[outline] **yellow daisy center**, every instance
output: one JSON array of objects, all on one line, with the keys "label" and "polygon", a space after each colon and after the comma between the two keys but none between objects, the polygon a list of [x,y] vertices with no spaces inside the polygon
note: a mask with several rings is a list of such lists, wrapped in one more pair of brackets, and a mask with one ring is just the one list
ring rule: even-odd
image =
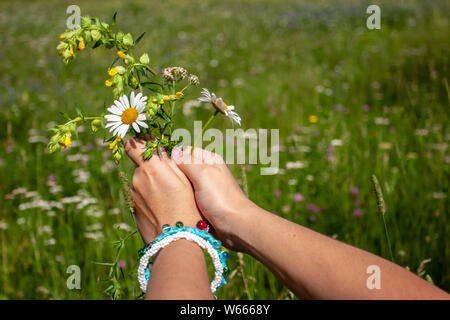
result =
[{"label": "yellow daisy center", "polygon": [[121,118],[122,122],[129,125],[136,121],[138,117],[138,113],[137,109],[133,108],[127,108],[122,114]]}]

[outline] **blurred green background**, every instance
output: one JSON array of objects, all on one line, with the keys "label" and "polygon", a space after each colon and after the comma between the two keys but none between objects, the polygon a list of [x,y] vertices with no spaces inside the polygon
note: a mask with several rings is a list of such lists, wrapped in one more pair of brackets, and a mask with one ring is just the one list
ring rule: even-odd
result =
[{"label": "blurred green background", "polygon": [[[202,86],[208,88],[234,105],[243,119],[243,128],[280,128],[281,173],[270,176],[261,176],[258,166],[245,166],[249,184],[250,198],[264,208],[317,231],[389,259],[389,252],[370,180],[372,173],[379,177],[387,206],[387,220],[395,262],[429,279],[445,290],[450,291],[449,194],[449,48],[448,1],[209,1],[0,1],[0,299],[106,299],[108,268],[93,262],[112,262],[116,254],[111,243],[136,228],[120,192],[118,173],[99,132],[94,140],[88,128],[79,132],[79,141],[65,152],[49,155],[45,148],[49,137],[48,128],[63,121],[60,111],[75,115],[75,106],[87,114],[100,112],[114,100],[110,89],[104,86],[106,70],[116,53],[102,49],[86,50],[67,66],[63,65],[55,48],[65,27],[67,5],[78,4],[82,13],[109,21],[114,12],[118,12],[116,30],[131,32],[135,37],[146,31],[136,53],[149,52],[153,67],[182,66],[200,77],[201,86],[185,98],[187,106],[176,115],[177,127],[193,128],[193,120],[206,120],[211,112],[194,106]],[[232,271],[228,285],[218,292],[219,299],[293,299],[292,295],[262,264],[245,255],[245,275],[250,289],[245,293],[242,274]],[[128,241],[119,258],[121,299],[133,299],[140,295],[136,277],[137,250],[143,244],[137,235]],[[381,30],[368,30],[366,9],[372,2],[381,6]],[[69,290],[66,285],[68,265],[81,266],[81,290]],[[133,166],[127,158],[121,166],[131,177]],[[237,255],[231,252],[229,264],[237,271]],[[218,128],[231,127],[224,118],[213,123]],[[233,168],[236,178],[241,181],[239,168]]]}]

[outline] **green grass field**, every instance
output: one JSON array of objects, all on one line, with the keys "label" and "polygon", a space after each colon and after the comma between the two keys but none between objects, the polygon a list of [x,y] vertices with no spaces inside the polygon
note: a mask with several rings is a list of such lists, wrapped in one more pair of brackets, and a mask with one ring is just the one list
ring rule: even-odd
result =
[{"label": "green grass field", "polygon": [[[450,137],[449,36],[448,1],[375,1],[381,6],[381,30],[367,30],[366,25],[366,8],[372,1],[171,1],[77,1],[82,14],[108,19],[118,11],[116,30],[130,31],[134,36],[147,32],[137,50],[148,51],[153,67],[182,66],[200,77],[201,86],[185,99],[196,100],[202,87],[209,88],[234,105],[243,119],[243,128],[280,129],[280,174],[262,177],[258,166],[246,166],[250,198],[264,208],[317,231],[389,259],[390,255],[370,179],[374,173],[380,181],[387,207],[387,222],[395,262],[416,272],[423,260],[430,259],[421,274],[446,291],[450,291],[450,224],[449,217]],[[111,90],[105,86],[106,70],[115,53],[102,49],[85,51],[65,67],[55,49],[65,25],[67,7],[74,1],[1,1],[0,9],[0,299],[106,299],[108,268],[93,262],[112,262],[116,257],[112,242],[134,230],[135,226],[123,198],[118,172],[99,133],[93,140],[88,128],[79,132],[79,141],[66,151],[49,156],[46,148],[50,134],[46,129],[61,121],[60,110],[74,116],[76,106],[86,114],[101,111],[113,101]],[[250,289],[245,293],[242,274],[233,271],[228,285],[218,291],[218,299],[291,299],[295,298],[263,265],[248,256],[244,256],[245,276]],[[120,282],[122,299],[134,299],[141,294],[136,277],[137,250],[143,245],[136,234],[126,244],[119,257],[121,267]],[[176,126],[192,129],[194,120],[206,120],[210,114],[203,108],[194,108],[177,114]],[[68,265],[78,265],[81,269],[81,290],[69,290],[66,286]],[[127,158],[120,166],[131,177],[134,166]],[[224,119],[217,119],[213,126],[224,129],[232,126]],[[231,270],[238,270],[237,253],[230,253]],[[232,168],[238,180],[242,182],[238,166]]]}]

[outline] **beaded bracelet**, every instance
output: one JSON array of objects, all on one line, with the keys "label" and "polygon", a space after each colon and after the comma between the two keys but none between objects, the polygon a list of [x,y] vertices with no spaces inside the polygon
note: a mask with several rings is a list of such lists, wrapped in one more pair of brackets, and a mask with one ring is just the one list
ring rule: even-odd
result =
[{"label": "beaded bracelet", "polygon": [[140,257],[140,261],[138,269],[138,280],[142,291],[146,293],[147,284],[150,277],[149,262],[151,257],[157,254],[158,251],[168,245],[172,242],[181,239],[185,239],[196,242],[202,249],[206,249],[213,261],[215,268],[215,277],[210,286],[211,290],[214,294],[218,288],[227,283],[227,277],[230,271],[226,264],[226,260],[228,257],[228,252],[219,250],[222,245],[220,241],[215,239],[208,231],[209,228],[204,220],[200,220],[197,224],[196,229],[188,226],[184,227],[182,222],[178,221],[173,229],[167,224],[163,225],[162,229],[163,233],[150,243],[137,252]]}]

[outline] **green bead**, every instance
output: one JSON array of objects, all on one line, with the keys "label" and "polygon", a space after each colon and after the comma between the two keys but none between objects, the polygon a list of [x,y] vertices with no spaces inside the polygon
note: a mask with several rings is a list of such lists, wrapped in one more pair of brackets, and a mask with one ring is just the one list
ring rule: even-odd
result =
[{"label": "green bead", "polygon": [[145,253],[144,249],[139,249],[138,252],[138,256],[141,257],[145,254]]},{"label": "green bead", "polygon": [[184,226],[183,222],[179,221],[177,222],[176,222],[175,226],[178,228],[182,228]]},{"label": "green bead", "polygon": [[230,274],[230,269],[228,267],[224,267],[223,270],[223,276],[226,277]]}]

